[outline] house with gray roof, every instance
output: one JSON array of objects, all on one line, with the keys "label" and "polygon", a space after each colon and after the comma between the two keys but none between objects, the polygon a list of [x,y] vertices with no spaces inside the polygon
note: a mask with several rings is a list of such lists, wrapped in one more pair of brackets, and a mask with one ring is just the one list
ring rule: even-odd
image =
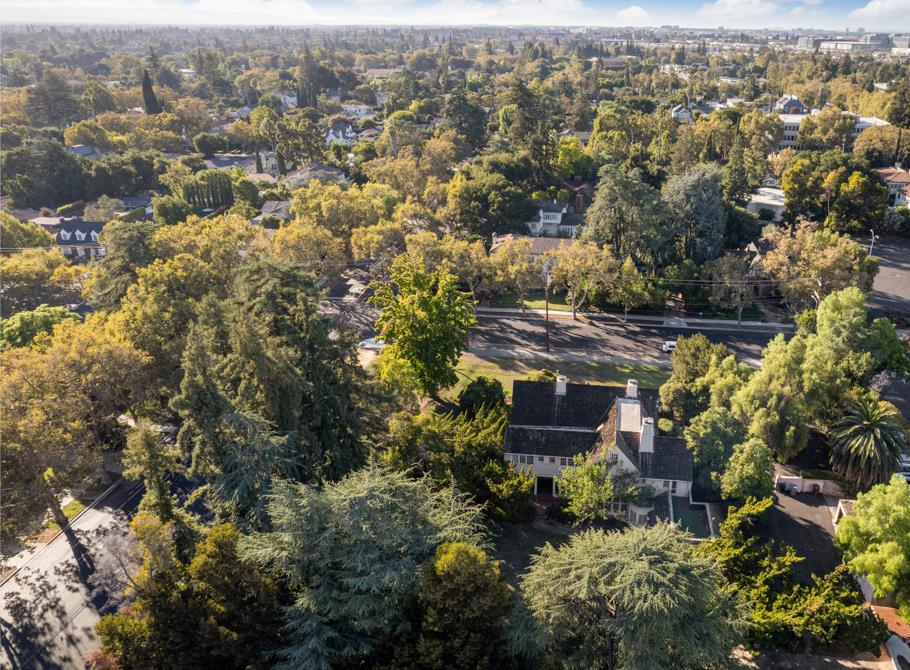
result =
[{"label": "house with gray roof", "polygon": [[583,216],[575,212],[574,207],[567,204],[560,203],[555,200],[539,200],[535,202],[537,209],[537,218],[525,223],[531,235],[536,236],[559,237],[574,237],[577,229],[584,221]]},{"label": "house with gray roof", "polygon": [[636,473],[642,487],[651,491],[649,499],[615,503],[610,511],[636,525],[653,522],[672,506],[668,504],[670,496],[688,497],[693,479],[693,457],[682,438],[660,435],[655,424],[660,410],[657,390],[640,390],[636,380],[630,378],[625,388],[609,386],[569,383],[562,374],[553,382],[513,381],[512,409],[504,440],[504,459],[519,468],[527,468],[535,477],[535,495],[551,495],[558,492],[558,479],[564,469],[572,466],[577,455],[609,464],[612,474]]}]

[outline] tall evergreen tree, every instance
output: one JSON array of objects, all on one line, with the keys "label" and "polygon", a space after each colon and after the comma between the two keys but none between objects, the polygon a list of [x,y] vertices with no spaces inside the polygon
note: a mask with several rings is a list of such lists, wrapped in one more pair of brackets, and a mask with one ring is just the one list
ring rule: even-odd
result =
[{"label": "tall evergreen tree", "polygon": [[531,634],[537,639],[542,633],[544,648],[557,667],[639,670],[670,667],[685,670],[725,667],[741,636],[739,604],[712,561],[697,554],[684,533],[667,523],[652,527],[633,527],[619,534],[592,530],[573,536],[569,542],[556,549],[548,543],[534,559],[521,587],[535,626]]},{"label": "tall evergreen tree", "polygon": [[155,94],[150,76],[147,70],[143,70],[142,87],[144,106],[146,114],[153,115],[161,113],[163,109]]}]

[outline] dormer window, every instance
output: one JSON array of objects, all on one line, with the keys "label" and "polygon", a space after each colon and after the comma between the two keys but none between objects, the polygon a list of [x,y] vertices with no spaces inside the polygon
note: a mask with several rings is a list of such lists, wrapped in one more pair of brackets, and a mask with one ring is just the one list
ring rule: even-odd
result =
[{"label": "dormer window", "polygon": [[91,237],[92,241],[97,242],[99,237],[97,232],[96,231],[92,231],[91,233]]},{"label": "dormer window", "polygon": [[76,239],[79,241],[84,241],[85,237],[85,233],[81,231],[77,230],[76,232],[75,230]]},{"label": "dormer window", "polygon": [[65,241],[70,239],[71,235],[69,232],[62,230],[60,231],[59,232],[60,238]]}]

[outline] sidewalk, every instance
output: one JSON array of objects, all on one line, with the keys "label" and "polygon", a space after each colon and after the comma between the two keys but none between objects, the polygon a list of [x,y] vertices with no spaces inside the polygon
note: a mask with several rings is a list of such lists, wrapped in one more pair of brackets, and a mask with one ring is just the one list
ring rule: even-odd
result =
[{"label": "sidewalk", "polygon": [[[764,332],[792,332],[795,328],[794,324],[776,322],[744,321],[738,323],[734,320],[724,319],[686,318],[630,314],[627,321],[622,314],[594,312],[577,312],[578,318],[613,321],[621,324],[658,325],[663,327],[696,330],[700,329],[741,331],[748,330]],[[541,317],[545,316],[545,310],[537,309],[526,309],[523,313],[520,308],[507,308],[477,307],[475,311],[479,315],[503,315]],[[571,312],[563,310],[550,310],[549,319],[571,319]]]}]

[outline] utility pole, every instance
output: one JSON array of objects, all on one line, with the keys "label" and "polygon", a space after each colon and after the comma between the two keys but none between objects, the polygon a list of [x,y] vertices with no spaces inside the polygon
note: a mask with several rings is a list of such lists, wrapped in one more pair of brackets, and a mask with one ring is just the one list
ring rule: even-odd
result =
[{"label": "utility pole", "polygon": [[548,259],[543,266],[545,282],[545,329],[546,351],[550,352],[549,316],[549,291],[551,283],[550,268],[551,259]]}]

